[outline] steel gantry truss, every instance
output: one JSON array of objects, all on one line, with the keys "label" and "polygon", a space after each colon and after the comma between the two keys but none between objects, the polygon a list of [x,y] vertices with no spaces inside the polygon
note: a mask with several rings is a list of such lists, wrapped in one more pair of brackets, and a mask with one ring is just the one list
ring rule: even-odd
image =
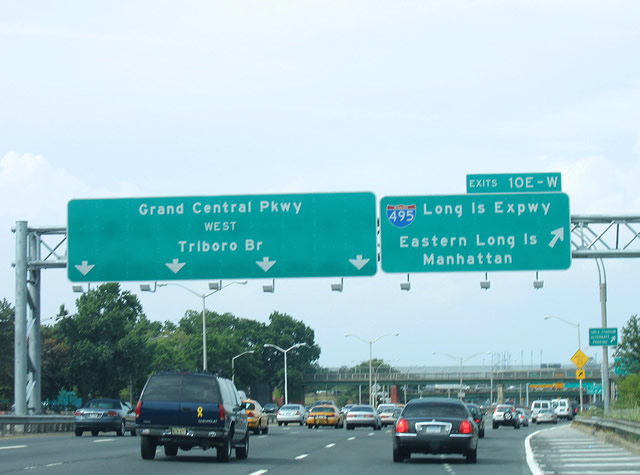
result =
[{"label": "steel gantry truss", "polygon": [[[14,264],[16,272],[15,318],[15,367],[14,379],[15,415],[39,414],[41,406],[41,380],[40,313],[41,270],[51,268],[67,268],[67,227],[39,227],[29,228],[27,221],[17,221],[14,230],[16,237],[16,259]],[[572,258],[640,258],[640,216],[596,216],[576,215],[571,217],[571,234]]]}]

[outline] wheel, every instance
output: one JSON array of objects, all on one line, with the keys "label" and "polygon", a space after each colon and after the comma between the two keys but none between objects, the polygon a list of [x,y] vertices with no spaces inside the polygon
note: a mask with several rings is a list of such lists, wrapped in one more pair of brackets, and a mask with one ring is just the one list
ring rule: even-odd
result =
[{"label": "wheel", "polygon": [[512,414],[509,412],[505,412],[503,416],[503,419],[507,421],[511,420],[512,418]]},{"label": "wheel", "polygon": [[164,452],[166,456],[176,456],[178,451],[178,446],[176,445],[165,445],[164,448]]},{"label": "wheel", "polygon": [[313,425],[311,424],[307,426],[309,427],[307,428],[312,429],[313,427]]},{"label": "wheel", "polygon": [[267,433],[268,435],[269,430],[269,426],[267,425],[265,425],[262,429],[262,433],[266,435]]},{"label": "wheel", "polygon": [[135,428],[130,431],[131,436],[136,436],[137,434],[137,432]]},{"label": "wheel", "polygon": [[79,437],[83,435],[83,430],[79,429],[75,429],[75,435]]},{"label": "wheel", "polygon": [[465,455],[467,463],[476,463],[477,461],[477,448],[475,449],[471,449],[467,451]]},{"label": "wheel", "polygon": [[249,433],[247,430],[242,446],[240,446],[236,447],[236,458],[239,459],[245,459],[248,457],[249,449]]},{"label": "wheel", "polygon": [[284,425],[287,426],[288,426],[288,422],[285,422]]},{"label": "wheel", "polygon": [[301,420],[299,424],[301,426],[305,425],[304,424],[304,421]]},{"label": "wheel", "polygon": [[97,435],[98,437],[99,431],[97,430],[92,430],[91,432],[92,436],[96,437]]},{"label": "wheel", "polygon": [[498,429],[498,424],[494,422],[492,425],[493,429]]},{"label": "wheel", "polygon": [[479,438],[484,438],[485,434],[484,428],[479,431]]},{"label": "wheel", "polygon": [[141,451],[141,455],[142,459],[149,460],[153,459],[155,457],[156,449],[156,445],[154,440],[150,437],[142,436],[140,446]]},{"label": "wheel", "polygon": [[514,429],[519,429],[520,427],[519,421],[516,420],[516,423],[514,425]]},{"label": "wheel", "polygon": [[256,435],[260,434],[260,427],[258,424],[254,430],[253,428],[253,433]]},{"label": "wheel", "polygon": [[120,424],[120,426],[118,430],[116,432],[117,436],[123,436],[125,433],[125,420],[123,419]]},{"label": "wheel", "polygon": [[231,454],[231,440],[232,434],[231,432],[225,440],[222,446],[217,447],[217,454],[216,452],[218,462],[225,462],[223,463],[229,462]]},{"label": "wheel", "polygon": [[393,447],[393,461],[396,462],[400,463],[404,461],[405,457],[403,452],[401,449]]},{"label": "wheel", "polygon": [[280,421],[278,421],[278,426],[282,426],[282,422]]}]

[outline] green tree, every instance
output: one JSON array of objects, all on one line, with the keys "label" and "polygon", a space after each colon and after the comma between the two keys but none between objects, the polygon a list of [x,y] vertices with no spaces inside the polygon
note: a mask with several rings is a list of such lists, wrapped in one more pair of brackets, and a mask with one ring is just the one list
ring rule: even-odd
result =
[{"label": "green tree", "polygon": [[640,374],[633,374],[624,377],[618,384],[619,394],[619,399],[617,402],[616,406],[620,408],[635,408],[640,407]]},{"label": "green tree", "polygon": [[620,359],[620,363],[627,374],[640,373],[640,321],[637,315],[633,315],[622,330],[622,340],[615,350],[615,357]]},{"label": "green tree", "polygon": [[5,410],[10,404],[14,397],[14,326],[15,310],[5,298],[0,303],[0,410]]},{"label": "green tree", "polygon": [[[42,395],[42,400],[52,399],[56,399],[62,389],[70,388],[74,385],[68,381],[68,375],[66,370],[70,361],[70,352],[59,326],[42,326],[41,331],[41,373]],[[68,317],[69,313],[63,304],[61,306],[56,318],[57,320]]]},{"label": "green tree", "polygon": [[148,375],[151,357],[147,346],[149,323],[136,296],[127,291],[121,291],[118,283],[107,283],[82,295],[76,302],[77,314],[63,319],[58,324],[70,354],[67,376],[76,386],[78,395],[84,399],[97,396],[118,397],[120,391],[131,384],[135,387],[141,387]]}]

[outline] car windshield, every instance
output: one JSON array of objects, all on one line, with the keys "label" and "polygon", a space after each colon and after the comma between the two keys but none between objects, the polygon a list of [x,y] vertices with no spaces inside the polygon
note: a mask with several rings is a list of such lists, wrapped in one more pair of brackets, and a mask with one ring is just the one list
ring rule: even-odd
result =
[{"label": "car windshield", "polygon": [[299,406],[293,405],[286,405],[279,408],[282,410],[299,410]]},{"label": "car windshield", "polygon": [[119,403],[115,401],[101,401],[97,400],[99,401],[91,401],[87,404],[86,408],[101,409],[119,409],[121,408]]},{"label": "car windshield", "polygon": [[442,403],[428,403],[426,404],[418,404],[408,405],[405,409],[403,415],[405,417],[446,417],[465,418],[467,417],[467,413],[464,407],[458,404]]},{"label": "car windshield", "polygon": [[354,406],[348,411],[351,412],[368,412],[373,413],[374,411],[372,407],[364,406]]}]

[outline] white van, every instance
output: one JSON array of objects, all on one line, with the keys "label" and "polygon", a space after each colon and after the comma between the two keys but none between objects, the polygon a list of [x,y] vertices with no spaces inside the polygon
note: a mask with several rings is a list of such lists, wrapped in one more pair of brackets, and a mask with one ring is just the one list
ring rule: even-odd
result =
[{"label": "white van", "polygon": [[533,401],[531,408],[531,419],[534,424],[536,422],[537,414],[540,410],[545,409],[552,409],[551,401],[547,400],[535,400],[537,401]]},{"label": "white van", "polygon": [[571,402],[569,399],[555,399],[551,401],[552,407],[558,418],[565,418],[569,420],[573,419],[573,410]]}]

